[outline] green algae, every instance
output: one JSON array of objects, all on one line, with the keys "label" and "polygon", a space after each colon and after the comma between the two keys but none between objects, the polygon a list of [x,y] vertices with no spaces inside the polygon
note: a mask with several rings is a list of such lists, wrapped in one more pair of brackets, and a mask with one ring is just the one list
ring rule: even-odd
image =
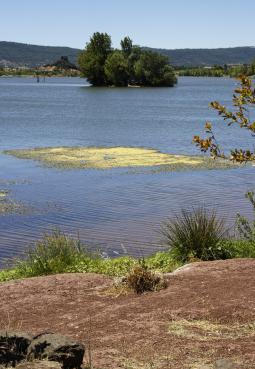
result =
[{"label": "green algae", "polygon": [[215,169],[219,167],[226,168],[235,166],[227,161],[219,161],[201,156],[176,155],[162,152],[155,149],[135,147],[45,147],[43,148],[8,150],[3,153],[22,159],[29,159],[38,161],[48,167],[54,167],[66,169],[101,169],[124,168],[140,168],[144,167],[151,168],[153,172],[172,171],[190,169],[199,169],[203,168],[210,169]]}]

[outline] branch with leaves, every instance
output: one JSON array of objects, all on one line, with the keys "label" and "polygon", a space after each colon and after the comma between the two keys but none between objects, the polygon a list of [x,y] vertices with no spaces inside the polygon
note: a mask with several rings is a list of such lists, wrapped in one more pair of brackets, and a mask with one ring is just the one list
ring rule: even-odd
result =
[{"label": "branch with leaves", "polygon": [[[245,76],[238,77],[240,81],[240,87],[236,88],[233,95],[232,102],[237,111],[232,112],[218,102],[216,101],[210,103],[210,107],[216,110],[219,116],[223,117],[224,121],[226,121],[228,126],[237,125],[241,128],[244,128],[250,131],[252,135],[255,135],[255,120],[250,119],[249,109],[254,108],[255,102],[255,88],[252,84],[252,80]],[[209,152],[212,157],[214,158],[221,157],[219,158],[229,159],[240,163],[255,160],[255,153],[250,151],[249,149],[235,149],[231,150],[230,155],[226,155],[218,143],[215,136],[211,122],[206,122],[205,127],[205,131],[208,135],[205,139],[197,135],[193,137],[193,143],[203,152]]]}]

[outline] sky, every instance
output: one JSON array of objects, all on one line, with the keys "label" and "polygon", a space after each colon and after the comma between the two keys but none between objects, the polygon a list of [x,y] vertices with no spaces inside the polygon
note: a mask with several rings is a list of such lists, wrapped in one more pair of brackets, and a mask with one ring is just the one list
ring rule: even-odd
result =
[{"label": "sky", "polygon": [[131,37],[135,44],[152,47],[172,49],[177,48],[209,48],[243,46],[255,46],[254,16],[255,12],[255,0],[106,0],[0,0],[0,41],[11,41],[42,45],[67,46],[78,48],[83,48],[90,37],[94,32],[106,32],[112,36],[113,46],[118,48],[121,38],[127,35]]}]

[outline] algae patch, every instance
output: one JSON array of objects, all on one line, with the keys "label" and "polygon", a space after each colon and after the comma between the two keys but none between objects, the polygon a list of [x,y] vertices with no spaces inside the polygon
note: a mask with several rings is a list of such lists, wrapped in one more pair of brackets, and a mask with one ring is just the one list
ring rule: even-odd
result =
[{"label": "algae patch", "polygon": [[8,191],[6,190],[0,190],[0,201],[3,201],[5,198],[6,200],[6,198],[8,195]]},{"label": "algae patch", "polygon": [[175,155],[161,152],[155,149],[134,147],[47,147],[43,148],[26,149],[14,150],[8,150],[3,152],[21,159],[30,159],[38,161],[47,166],[68,169],[104,169],[132,167],[149,167],[160,168],[164,167],[168,170],[176,170],[184,168],[196,168],[213,166],[217,169],[217,163],[208,157],[205,165],[205,158],[201,156],[195,156]]},{"label": "algae patch", "polygon": [[0,190],[0,215],[3,215],[13,213],[24,214],[27,212],[27,208],[22,204],[18,202],[16,202],[9,198],[9,191],[5,190]]}]

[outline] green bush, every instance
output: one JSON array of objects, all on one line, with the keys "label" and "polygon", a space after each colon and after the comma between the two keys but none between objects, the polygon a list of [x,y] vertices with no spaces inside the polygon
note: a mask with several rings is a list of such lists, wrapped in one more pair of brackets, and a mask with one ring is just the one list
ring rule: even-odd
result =
[{"label": "green bush", "polygon": [[197,258],[201,260],[210,260],[225,259],[229,256],[225,249],[218,243],[226,238],[228,232],[224,220],[217,217],[215,211],[209,212],[202,208],[198,208],[191,211],[184,210],[174,218],[170,219],[164,223],[161,230],[164,237],[166,245],[169,247],[172,253],[173,259],[183,262],[189,261],[190,258]]},{"label": "green bush", "polygon": [[174,256],[173,252],[169,251],[163,252],[162,251],[154,254],[145,258],[145,260],[146,264],[149,269],[154,270],[165,273],[171,272],[183,265],[183,263],[175,259]]},{"label": "green bush", "polygon": [[253,221],[249,221],[245,216],[241,216],[238,212],[236,219],[236,226],[238,233],[240,237],[251,242],[255,242],[255,199],[254,192],[252,191],[248,191],[245,195],[245,196],[249,201],[252,207],[253,215]]},{"label": "green bush", "polygon": [[218,247],[221,247],[224,252],[224,253],[229,256],[226,258],[255,258],[255,241],[232,239],[228,239],[230,240],[226,240],[220,241]]},{"label": "green bush", "polygon": [[93,253],[89,256],[81,260],[77,260],[77,262],[71,266],[67,268],[66,272],[71,272],[88,273],[88,272],[108,275],[111,276],[121,276],[125,275],[137,264],[137,260],[129,256],[127,256],[116,258],[103,258],[99,256],[95,256]]}]

